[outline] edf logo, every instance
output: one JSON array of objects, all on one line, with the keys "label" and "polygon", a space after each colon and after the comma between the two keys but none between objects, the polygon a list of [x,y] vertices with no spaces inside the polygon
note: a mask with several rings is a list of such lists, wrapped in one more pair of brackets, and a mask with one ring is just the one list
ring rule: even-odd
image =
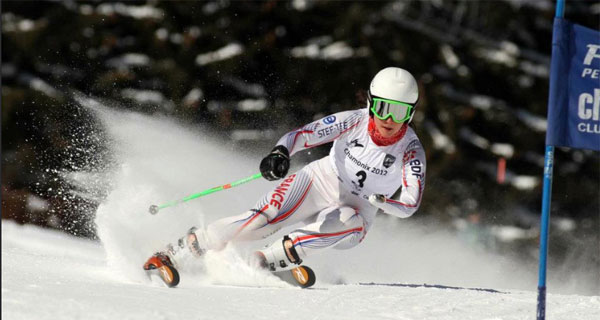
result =
[{"label": "edf logo", "polygon": [[322,121],[326,124],[331,124],[335,122],[336,121],[336,117],[333,115],[327,117]]}]

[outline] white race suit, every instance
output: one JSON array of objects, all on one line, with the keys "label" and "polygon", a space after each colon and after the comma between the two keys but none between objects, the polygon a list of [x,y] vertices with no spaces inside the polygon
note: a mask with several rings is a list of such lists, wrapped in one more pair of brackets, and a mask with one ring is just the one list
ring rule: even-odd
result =
[{"label": "white race suit", "polygon": [[[292,155],[302,150],[334,141],[329,155],[307,165],[299,171],[286,177],[271,191],[264,196],[251,210],[240,215],[221,219],[209,225],[207,231],[208,249],[218,249],[230,241],[264,239],[286,226],[302,221],[306,225],[288,234],[300,258],[326,248],[349,249],[362,241],[373,221],[378,209],[395,216],[403,218],[411,216],[419,207],[424,190],[426,165],[424,149],[412,128],[408,128],[402,139],[389,146],[378,146],[372,141],[368,131],[369,115],[367,109],[341,112],[328,116],[284,135],[276,144],[286,147]],[[371,204],[368,199],[371,194],[381,194],[386,198],[384,203]]]}]

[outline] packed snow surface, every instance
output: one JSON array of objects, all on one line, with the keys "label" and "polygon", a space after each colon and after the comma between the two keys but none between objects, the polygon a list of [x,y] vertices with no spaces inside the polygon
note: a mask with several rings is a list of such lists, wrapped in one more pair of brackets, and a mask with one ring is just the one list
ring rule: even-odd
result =
[{"label": "packed snow surface", "polygon": [[[211,283],[198,274],[191,276],[185,273],[179,288],[169,289],[147,279],[135,280],[126,277],[118,270],[107,266],[105,249],[99,243],[76,238],[57,232],[30,226],[19,226],[9,221],[2,221],[2,319],[187,319],[461,319],[535,319],[536,293],[531,291],[509,290],[495,290],[438,286],[430,287],[417,283],[380,282],[372,285],[349,284],[337,285],[321,281],[312,289],[298,289],[281,283],[267,275],[258,278],[242,268],[221,270],[223,277],[230,276],[233,284]],[[600,319],[600,296],[587,296],[548,294],[547,319]],[[252,279],[244,281],[235,280],[244,272]]]},{"label": "packed snow surface", "polygon": [[[352,250],[332,250],[305,260],[317,273],[317,284],[309,290],[289,286],[267,273],[250,268],[245,262],[248,253],[273,241],[291,229],[285,229],[263,241],[230,246],[220,252],[211,252],[202,260],[186,261],[181,271],[181,284],[175,289],[166,288],[158,281],[147,278],[140,267],[150,255],[181,236],[192,226],[201,226],[224,216],[241,213],[252,206],[275,183],[259,180],[160,211],[157,215],[150,215],[147,208],[152,204],[160,204],[255,174],[260,158],[271,148],[257,148],[253,154],[240,154],[238,146],[167,118],[115,111],[89,98],[80,98],[79,102],[94,111],[108,135],[113,165],[105,172],[67,174],[79,194],[89,192],[88,197],[102,199],[94,218],[99,241],[78,239],[56,231],[2,221],[2,319],[353,319],[535,319],[537,272],[536,265],[525,265],[514,259],[475,247],[449,229],[414,218],[399,219],[383,215],[378,217],[363,242]],[[549,270],[547,306],[548,319],[600,319],[600,292],[587,280],[595,270],[570,270],[560,273]],[[106,194],[98,198],[97,190],[105,188]],[[302,164],[295,162],[291,171],[298,170]]]}]

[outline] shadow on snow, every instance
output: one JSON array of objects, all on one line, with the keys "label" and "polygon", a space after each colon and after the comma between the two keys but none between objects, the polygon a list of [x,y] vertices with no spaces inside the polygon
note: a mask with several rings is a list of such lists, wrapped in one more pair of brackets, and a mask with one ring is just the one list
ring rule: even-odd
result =
[{"label": "shadow on snow", "polygon": [[440,285],[420,284],[413,284],[391,283],[379,283],[371,282],[369,283],[360,283],[357,285],[366,286],[382,286],[397,287],[420,288],[433,288],[442,289],[463,290],[480,291],[494,293],[499,293],[506,294],[506,292],[503,292],[492,289],[480,288],[473,288],[457,287]]}]

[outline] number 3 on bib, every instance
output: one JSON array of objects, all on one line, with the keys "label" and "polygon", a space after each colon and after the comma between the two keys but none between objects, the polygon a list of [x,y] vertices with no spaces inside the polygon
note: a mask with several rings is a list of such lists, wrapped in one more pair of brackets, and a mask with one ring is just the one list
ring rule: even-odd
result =
[{"label": "number 3 on bib", "polygon": [[366,180],[367,176],[366,172],[362,170],[358,172],[357,171],[356,176],[359,177],[358,180],[359,187],[362,188],[364,185],[364,181]]}]

